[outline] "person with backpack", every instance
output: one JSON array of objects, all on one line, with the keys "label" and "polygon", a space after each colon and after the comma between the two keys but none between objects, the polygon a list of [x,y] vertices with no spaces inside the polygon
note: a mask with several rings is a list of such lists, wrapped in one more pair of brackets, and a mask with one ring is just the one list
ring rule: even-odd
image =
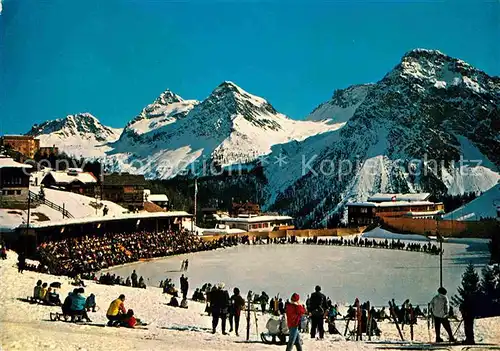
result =
[{"label": "person with backpack", "polygon": [[325,295],[321,293],[321,288],[319,285],[315,287],[315,292],[311,294],[310,299],[310,307],[309,311],[311,318],[311,338],[315,339],[316,335],[316,330],[318,330],[320,339],[323,339],[324,335],[324,321],[325,315],[327,311],[327,306],[326,299]]}]

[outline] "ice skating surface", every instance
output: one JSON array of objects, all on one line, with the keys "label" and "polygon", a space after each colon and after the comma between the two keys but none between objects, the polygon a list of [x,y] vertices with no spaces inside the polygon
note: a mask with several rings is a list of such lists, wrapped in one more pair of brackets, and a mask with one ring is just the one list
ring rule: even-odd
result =
[{"label": "ice skating surface", "polygon": [[[256,292],[266,291],[270,296],[278,294],[287,297],[296,291],[304,298],[313,291],[316,284],[321,285],[324,293],[340,304],[352,303],[356,296],[363,301],[370,300],[373,305],[386,305],[388,300],[394,298],[398,301],[409,298],[412,303],[426,306],[439,285],[439,256],[398,250],[296,244],[292,245],[249,245],[173,257],[113,268],[109,271],[124,277],[130,275],[134,269],[151,285],[158,286],[160,280],[171,278],[178,288],[180,274],[189,276],[190,288],[198,287],[207,282],[213,283],[224,282],[229,289],[237,285],[243,293],[249,290]],[[478,269],[488,263],[489,257],[487,242],[483,241],[460,241],[444,244],[443,272],[444,285],[453,294],[461,281],[461,276],[468,262],[474,263]],[[181,261],[188,257],[190,263],[188,272],[179,271]]]}]

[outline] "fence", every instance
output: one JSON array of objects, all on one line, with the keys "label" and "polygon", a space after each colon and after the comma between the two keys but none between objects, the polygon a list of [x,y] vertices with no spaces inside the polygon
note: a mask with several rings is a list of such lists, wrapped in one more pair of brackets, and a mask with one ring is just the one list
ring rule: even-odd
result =
[{"label": "fence", "polygon": [[46,205],[51,208],[62,213],[64,219],[65,218],[74,218],[74,216],[66,209],[50,201],[43,197],[44,198],[41,197],[37,194],[31,191],[29,193],[30,198],[33,200]]},{"label": "fence", "polygon": [[[324,237],[331,236],[333,237],[350,235],[363,233],[367,227],[359,227],[355,228],[344,228],[322,229],[291,230],[262,231],[253,231],[236,234],[230,234],[225,236],[245,236],[260,238],[266,238],[268,237],[272,239],[276,238],[280,238],[293,236],[300,237]],[[206,236],[202,236],[203,240],[210,241],[224,236],[225,235],[210,235]]]},{"label": "fence", "polygon": [[397,217],[385,217],[383,220],[383,226],[400,233],[409,233],[427,235],[427,234],[436,235],[436,233],[446,237],[479,238],[489,238],[492,234],[500,232],[500,222],[494,220],[472,221],[441,220],[429,219],[420,219]]}]

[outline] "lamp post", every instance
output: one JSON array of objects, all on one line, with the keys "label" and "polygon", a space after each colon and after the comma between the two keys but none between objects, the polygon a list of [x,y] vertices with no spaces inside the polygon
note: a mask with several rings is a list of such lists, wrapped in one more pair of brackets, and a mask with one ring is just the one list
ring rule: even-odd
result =
[{"label": "lamp post", "polygon": [[440,287],[443,287],[443,242],[444,238],[442,236],[439,232],[439,221],[440,217],[436,217],[436,236],[439,243],[439,250],[440,250],[439,254],[440,260],[439,259],[440,278]]}]

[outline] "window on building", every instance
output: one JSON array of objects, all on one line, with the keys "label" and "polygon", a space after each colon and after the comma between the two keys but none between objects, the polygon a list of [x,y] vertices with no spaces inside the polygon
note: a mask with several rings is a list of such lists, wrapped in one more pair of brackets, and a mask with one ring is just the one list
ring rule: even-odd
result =
[{"label": "window on building", "polygon": [[16,190],[16,195],[21,195],[21,190]]},{"label": "window on building", "polygon": [[14,190],[8,190],[7,193],[7,195],[14,195]]},{"label": "window on building", "polygon": [[362,213],[368,213],[368,209],[363,207],[360,209],[361,214]]}]

